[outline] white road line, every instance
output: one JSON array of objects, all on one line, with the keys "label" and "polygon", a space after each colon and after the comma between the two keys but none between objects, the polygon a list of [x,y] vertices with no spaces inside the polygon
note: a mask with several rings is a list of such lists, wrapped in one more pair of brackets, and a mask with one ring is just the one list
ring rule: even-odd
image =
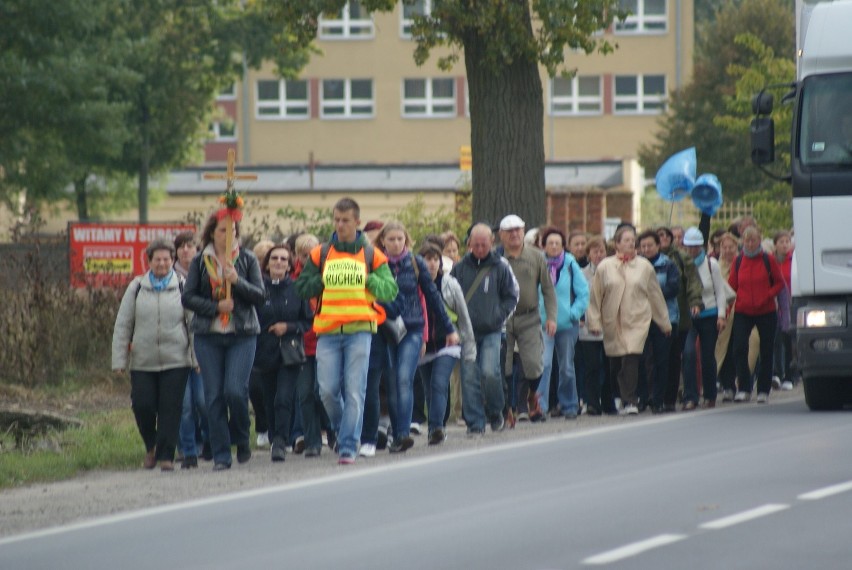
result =
[{"label": "white road line", "polygon": [[623,546],[606,552],[589,557],[583,560],[582,563],[588,565],[604,565],[637,555],[646,551],[671,544],[687,538],[687,535],[662,534],[655,537]]},{"label": "white road line", "polygon": [[800,500],[817,500],[852,490],[852,481],[844,483],[838,484],[826,487],[802,494],[797,497]]},{"label": "white road line", "polygon": [[781,511],[788,509],[790,505],[778,504],[769,504],[759,507],[733,515],[712,521],[699,525],[700,528],[717,530],[745,522]]}]

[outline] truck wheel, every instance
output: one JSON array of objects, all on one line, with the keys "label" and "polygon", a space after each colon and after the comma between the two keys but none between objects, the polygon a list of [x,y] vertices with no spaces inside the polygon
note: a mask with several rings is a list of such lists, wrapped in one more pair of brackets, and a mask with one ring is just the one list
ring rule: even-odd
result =
[{"label": "truck wheel", "polygon": [[803,380],[805,399],[806,403],[810,410],[815,411],[825,411],[842,409],[844,402],[838,389],[837,382],[843,382],[839,379],[821,378],[811,378]]}]

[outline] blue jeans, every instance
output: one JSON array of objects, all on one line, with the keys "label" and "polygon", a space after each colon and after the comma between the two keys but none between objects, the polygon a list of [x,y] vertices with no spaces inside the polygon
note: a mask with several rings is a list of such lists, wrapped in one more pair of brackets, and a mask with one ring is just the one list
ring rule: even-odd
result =
[{"label": "blue jeans", "polygon": [[579,326],[576,325],[568,329],[557,331],[554,337],[544,334],[543,371],[537,392],[541,409],[545,414],[549,407],[550,380],[554,349],[556,351],[559,373],[557,395],[561,411],[565,414],[576,414],[578,410],[578,396],[574,363],[574,356],[576,344],[579,333]]},{"label": "blue jeans", "polygon": [[387,390],[388,405],[394,439],[409,436],[413,409],[413,384],[422,345],[422,331],[413,332],[409,330],[397,346],[388,342],[388,350],[390,357],[390,365],[387,370],[388,375]]},{"label": "blue jeans", "polygon": [[256,337],[252,335],[218,334],[195,334],[195,349],[197,358],[202,371],[210,432],[210,440],[214,463],[231,465],[231,444],[249,444],[250,421],[248,405],[248,383],[256,347]]},{"label": "blue jeans", "polygon": [[377,444],[380,413],[380,385],[383,371],[388,367],[389,360],[387,343],[382,333],[373,334],[370,351],[364,407],[362,432],[361,433],[361,443]]},{"label": "blue jeans", "polygon": [[371,339],[371,332],[359,332],[351,334],[318,335],[316,356],[317,364],[317,376],[322,402],[327,412],[333,429],[337,434],[339,455],[352,457],[356,455],[363,424],[363,415]]},{"label": "blue jeans", "polygon": [[423,381],[426,398],[428,405],[428,423],[429,433],[444,427],[444,424],[449,394],[449,382],[452,371],[458,359],[448,355],[442,355],[427,363],[420,366],[421,377]]},{"label": "blue jeans", "polygon": [[181,420],[179,433],[180,449],[185,457],[198,456],[196,427],[200,422],[201,436],[204,442],[209,442],[209,430],[204,393],[203,379],[200,373],[191,368],[184,395]]},{"label": "blue jeans", "polygon": [[501,335],[500,331],[480,336],[476,339],[477,351],[477,358],[475,362],[463,361],[461,366],[462,388],[463,414],[470,430],[484,430],[486,418],[490,421],[494,420],[502,415],[505,402],[504,396],[500,354]]},{"label": "blue jeans", "polygon": [[717,396],[717,365],[715,357],[715,348],[718,335],[716,315],[700,318],[693,318],[692,327],[688,333],[682,359],[684,393],[683,400],[698,404],[696,365],[696,338],[699,342],[703,392],[706,401],[715,401]]}]

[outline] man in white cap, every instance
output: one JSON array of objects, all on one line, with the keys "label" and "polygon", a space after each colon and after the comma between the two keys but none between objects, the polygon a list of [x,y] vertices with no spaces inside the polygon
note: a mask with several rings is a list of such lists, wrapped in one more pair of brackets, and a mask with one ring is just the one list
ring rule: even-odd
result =
[{"label": "man in white cap", "polygon": [[525,246],[524,237],[525,223],[519,216],[512,214],[503,218],[499,226],[504,255],[512,269],[519,285],[519,300],[515,310],[506,323],[506,347],[505,373],[507,377],[512,376],[514,351],[517,346],[521,367],[521,377],[517,392],[517,409],[520,417],[529,417],[528,400],[532,383],[537,383],[543,371],[542,355],[544,348],[541,317],[539,311],[539,289],[543,295],[546,318],[544,333],[551,337],[555,336],[557,307],[555,292],[544,255],[541,250]]}]

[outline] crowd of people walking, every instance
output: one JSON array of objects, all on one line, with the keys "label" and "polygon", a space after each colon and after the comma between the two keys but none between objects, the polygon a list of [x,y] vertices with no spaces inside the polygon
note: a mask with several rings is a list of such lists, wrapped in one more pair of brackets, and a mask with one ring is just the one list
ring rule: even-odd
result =
[{"label": "crowd of people walking", "polygon": [[[144,468],[172,471],[177,454],[182,469],[198,468],[199,459],[212,461],[214,471],[231,468],[233,446],[238,464],[250,461],[254,449],[268,447],[272,462],[284,462],[291,453],[318,458],[327,445],[341,466],[374,456],[379,449],[402,454],[413,446],[425,423],[426,445],[443,444],[449,423],[465,426],[468,437],[482,437],[522,422],[573,421],[580,415],[663,413],[715,407],[718,402],[749,402],[757,378],[757,403],[767,403],[772,390],[791,390],[796,381],[789,292],[793,234],[780,231],[767,245],[752,218],[708,236],[698,228],[658,227],[639,232],[629,223],[620,224],[611,240],[552,227],[528,229],[521,217],[509,213],[496,226],[474,223],[463,239],[450,232],[429,235],[418,246],[400,221],[370,221],[362,228],[360,207],[347,197],[334,205],[332,236],[297,234],[282,242],[262,241],[251,250],[240,246],[239,225],[213,213],[201,232],[200,251],[192,233],[179,234],[173,242],[159,239],[148,245],[149,270],[128,284],[114,327],[112,369],[130,372],[132,409],[145,447]],[[252,445],[250,408],[254,409],[256,439]]]}]

